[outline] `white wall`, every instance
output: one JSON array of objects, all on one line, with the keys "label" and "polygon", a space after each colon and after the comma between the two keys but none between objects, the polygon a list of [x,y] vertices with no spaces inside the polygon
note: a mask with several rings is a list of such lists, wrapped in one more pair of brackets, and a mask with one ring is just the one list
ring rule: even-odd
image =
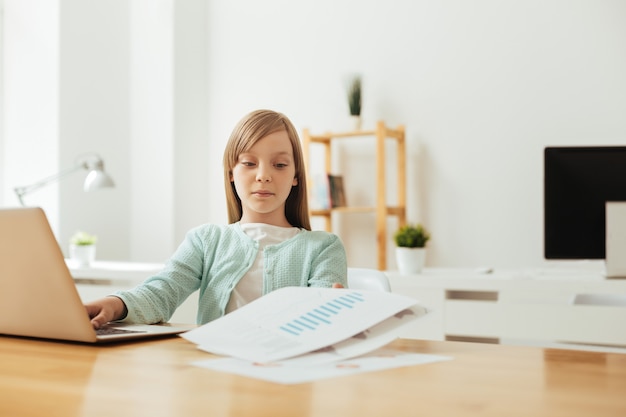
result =
[{"label": "white wall", "polygon": [[[392,125],[405,124],[407,131],[409,167],[408,220],[422,222],[433,232],[427,263],[432,266],[533,266],[542,264],[542,151],[545,145],[586,144],[624,144],[626,136],[626,3],[620,0],[440,1],[414,0],[366,1],[210,0],[159,0],[153,7],[173,10],[172,20],[161,14],[155,26],[149,1],[111,2],[61,0],[61,133],[73,132],[74,140],[61,139],[60,160],[65,163],[79,150],[78,133],[93,127],[90,145],[105,153],[107,165],[120,187],[88,208],[89,217],[69,214],[69,207],[84,205],[84,195],[63,191],[60,197],[66,237],[75,218],[84,229],[105,219],[107,224],[101,257],[159,262],[178,243],[184,230],[200,222],[226,222],[221,162],[223,147],[233,126],[245,112],[264,106],[288,114],[301,132],[306,126],[316,132],[349,127],[342,78],[356,70],[364,75],[364,122],[369,128],[380,118]],[[360,202],[372,197],[373,180],[364,175],[374,155],[364,146],[338,148],[342,157],[336,166],[350,188],[348,199]],[[375,266],[375,243],[371,218],[360,215],[341,221],[339,233],[346,244],[352,266]],[[4,205],[11,205],[10,190],[21,165],[14,163],[4,170]],[[150,56],[166,68],[152,66],[149,60],[136,63],[141,45],[158,48]],[[158,182],[145,189],[137,185],[149,169],[161,170]],[[5,136],[5,161],[18,158],[10,137]],[[72,26],[92,43],[89,49],[68,34]],[[139,27],[155,31],[151,40],[137,39]],[[138,154],[145,147],[158,163]],[[103,80],[101,88],[82,80]],[[15,115],[6,100],[6,116]],[[13,65],[5,55],[5,70]]]},{"label": "white wall", "polygon": [[[2,190],[0,197],[0,205],[17,205],[17,199],[12,188],[29,184],[53,174],[59,170],[58,103],[58,70],[59,6],[57,1],[31,0],[24,2],[5,0],[3,4],[2,47],[3,56],[2,85],[3,102],[2,137],[0,144],[0,171]],[[58,189],[53,185],[32,194],[33,202],[45,208],[53,229],[58,230]]]},{"label": "white wall", "polygon": [[[2,167],[6,164],[4,157],[4,125],[5,127],[4,119],[5,115],[4,108],[4,72],[4,4],[3,0],[0,0],[0,161],[2,161]],[[5,184],[4,174],[0,173],[0,190],[4,190]],[[0,206],[2,206],[3,200],[2,192],[0,192]]]},{"label": "white wall", "polygon": [[172,242],[174,222],[174,162],[172,157],[174,150],[173,138],[174,76],[173,2],[168,0],[154,2],[150,6],[151,0],[138,0],[130,2],[131,15],[130,58],[131,137],[130,150],[132,163],[129,187],[132,191],[130,224],[131,260],[165,259],[172,248],[170,244],[158,245],[146,242]]},{"label": "white wall", "polygon": [[98,257],[117,259],[127,256],[129,249],[128,233],[130,222],[128,214],[130,203],[131,188],[128,180],[131,162],[130,145],[129,88],[130,83],[129,62],[129,9],[120,2],[105,2],[74,0],[59,0],[59,88],[58,108],[59,163],[61,168],[72,166],[77,156],[96,151],[104,159],[105,167],[116,183],[116,188],[87,193],[81,189],[87,171],[75,174],[59,183],[59,202],[60,224],[58,236],[64,251],[72,234],[77,230],[85,230],[98,236]]},{"label": "white wall", "polygon": [[131,162],[131,248],[130,259],[137,261],[163,261],[168,257],[191,227],[208,221],[209,183],[205,161],[208,153],[206,80],[208,76],[206,62],[207,57],[206,4],[204,0],[173,1],[169,0],[132,0],[131,4]]},{"label": "white wall", "polygon": [[[372,1],[225,1],[210,1],[210,137],[222,141],[211,144],[217,153],[235,120],[250,108],[271,107],[288,113],[300,129],[307,127],[318,132],[345,127],[348,115],[341,82],[346,73],[357,71],[364,73],[364,119],[367,128],[380,118],[392,125],[406,124],[409,165],[408,220],[423,222],[432,232],[427,264],[453,266],[527,266],[543,264],[542,229],[542,150],[545,145],[572,144],[614,144],[626,142],[626,3],[622,1],[498,1],[414,1],[410,0]],[[375,267],[374,236],[363,230],[372,219],[353,219],[342,224],[341,235],[348,246],[351,265]],[[347,199],[370,195],[374,180],[355,182],[369,171],[362,146],[344,151],[343,172],[351,189]],[[212,205],[214,217],[224,215],[221,202]],[[212,175],[220,174],[216,163]],[[366,161],[357,166],[355,160]]]},{"label": "white wall", "polygon": [[174,142],[176,151],[174,155],[175,172],[174,183],[174,201],[176,214],[174,218],[174,244],[178,245],[187,231],[193,227],[211,220],[209,216],[210,202],[214,199],[210,192],[213,183],[221,183],[221,177],[217,178],[209,176],[208,159],[211,139],[208,134],[208,80],[210,76],[209,65],[208,37],[210,33],[207,23],[207,0],[185,0],[175,1],[174,30],[174,80],[175,84],[174,95]]},{"label": "white wall", "polygon": [[5,0],[3,7],[5,24],[3,31],[5,42],[3,91],[6,101],[3,131],[4,142],[0,142],[1,206],[18,206],[12,187],[29,184],[73,165],[76,157],[95,150],[104,158],[106,168],[116,183],[116,188],[92,193],[81,192],[86,172],[76,173],[60,182],[25,197],[28,205],[43,207],[50,217],[62,249],[66,250],[69,237],[79,228],[98,235],[98,258],[143,261],[163,261],[168,257],[191,226],[207,221],[208,203],[205,157],[207,147],[206,122],[206,6],[204,0],[142,0],[103,2],[96,0],[60,0],[55,2],[35,0]]}]

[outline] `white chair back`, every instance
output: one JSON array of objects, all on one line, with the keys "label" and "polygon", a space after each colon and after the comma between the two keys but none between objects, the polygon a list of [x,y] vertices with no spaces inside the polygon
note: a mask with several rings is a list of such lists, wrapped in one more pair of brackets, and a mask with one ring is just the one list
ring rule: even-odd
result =
[{"label": "white chair back", "polygon": [[351,289],[357,289],[376,290],[380,291],[391,292],[391,290],[388,278],[384,272],[378,270],[365,268],[348,268],[348,287]]}]

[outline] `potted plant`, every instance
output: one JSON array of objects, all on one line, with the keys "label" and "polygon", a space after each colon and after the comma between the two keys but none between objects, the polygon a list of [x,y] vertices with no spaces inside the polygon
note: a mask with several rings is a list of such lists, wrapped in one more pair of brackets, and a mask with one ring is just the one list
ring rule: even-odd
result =
[{"label": "potted plant", "polygon": [[426,245],[430,238],[430,233],[420,224],[407,224],[400,227],[395,233],[393,237],[396,245],[396,259],[398,267],[401,273],[406,274],[421,273],[425,262]]},{"label": "potted plant", "polygon": [[347,93],[350,114],[354,122],[354,128],[358,131],[361,127],[361,116],[360,118],[361,111],[362,87],[362,83],[360,75],[355,75],[349,83]]},{"label": "potted plant", "polygon": [[70,238],[70,259],[80,266],[88,266],[95,260],[97,237],[96,235],[92,235],[83,231],[78,231]]}]

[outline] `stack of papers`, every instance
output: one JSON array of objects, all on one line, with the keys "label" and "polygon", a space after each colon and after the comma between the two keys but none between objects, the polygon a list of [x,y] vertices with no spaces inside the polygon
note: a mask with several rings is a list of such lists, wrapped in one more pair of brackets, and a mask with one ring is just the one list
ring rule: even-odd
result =
[{"label": "stack of papers", "polygon": [[[297,287],[289,287],[274,291],[231,313],[180,336],[198,345],[200,349],[211,353],[233,357],[194,363],[199,366],[285,383],[294,383],[341,374],[346,374],[345,369],[365,371],[369,367],[343,368],[340,362],[370,353],[370,358],[380,357],[375,351],[399,337],[401,328],[427,313],[426,309],[418,304],[417,300],[402,295],[378,291]],[[390,355],[387,350],[382,357],[390,358],[403,356],[401,360],[386,361],[386,366],[379,360],[375,360],[377,369],[406,365],[407,354]],[[434,360],[441,359],[432,355],[417,355],[417,363],[422,363],[429,356]]]},{"label": "stack of papers", "polygon": [[281,384],[296,384],[310,382],[321,379],[336,377],[409,366],[421,365],[449,360],[453,357],[439,355],[412,353],[399,351],[383,347],[372,352],[353,358],[314,366],[298,364],[282,361],[267,364],[263,364],[232,358],[213,359],[194,362],[193,365],[210,370],[224,372]]}]

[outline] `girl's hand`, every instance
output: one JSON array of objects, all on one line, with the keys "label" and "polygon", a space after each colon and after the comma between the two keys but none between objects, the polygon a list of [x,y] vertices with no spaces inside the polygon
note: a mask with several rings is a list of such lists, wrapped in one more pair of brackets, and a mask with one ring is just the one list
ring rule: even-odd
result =
[{"label": "girl's hand", "polygon": [[107,297],[85,304],[85,307],[90,318],[94,329],[98,329],[108,323],[108,322],[124,318],[127,313],[126,305],[124,303],[120,298],[113,296],[107,296]]}]

